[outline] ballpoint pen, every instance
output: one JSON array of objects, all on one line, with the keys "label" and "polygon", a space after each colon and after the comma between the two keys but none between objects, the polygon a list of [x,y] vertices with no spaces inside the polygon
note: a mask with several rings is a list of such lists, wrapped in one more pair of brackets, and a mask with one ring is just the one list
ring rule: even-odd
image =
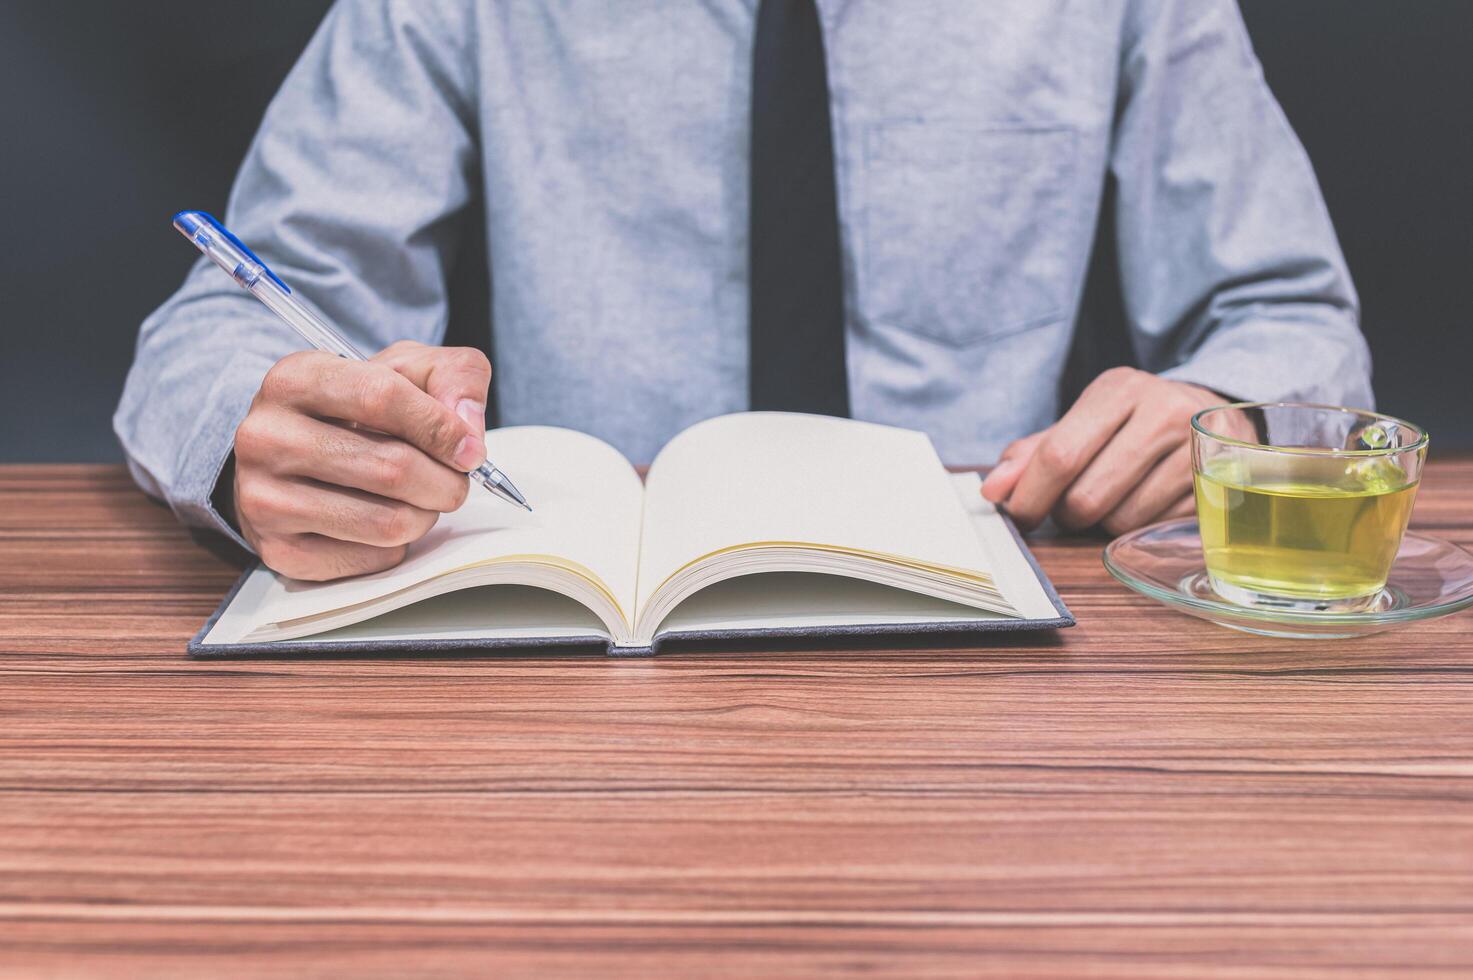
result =
[{"label": "ballpoint pen", "polygon": [[[211,215],[200,211],[181,211],[173,217],[173,226],[227,274],[317,349],[353,360],[369,360],[335,329],[295,298],[290,288],[246,246]],[[508,477],[488,460],[468,474],[470,479],[497,496],[530,512],[532,508]]]}]

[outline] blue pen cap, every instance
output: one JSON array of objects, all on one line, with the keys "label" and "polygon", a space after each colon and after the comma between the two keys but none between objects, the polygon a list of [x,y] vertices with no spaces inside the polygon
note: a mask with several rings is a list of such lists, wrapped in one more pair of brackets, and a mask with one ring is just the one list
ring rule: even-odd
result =
[{"label": "blue pen cap", "polygon": [[173,226],[186,237],[192,239],[197,232],[209,226],[206,220],[209,216],[202,212],[192,211],[179,211],[172,219]]},{"label": "blue pen cap", "polygon": [[212,216],[203,211],[182,211],[175,214],[172,221],[175,228],[244,288],[250,289],[264,275],[284,292],[290,294],[291,290],[246,246]]}]

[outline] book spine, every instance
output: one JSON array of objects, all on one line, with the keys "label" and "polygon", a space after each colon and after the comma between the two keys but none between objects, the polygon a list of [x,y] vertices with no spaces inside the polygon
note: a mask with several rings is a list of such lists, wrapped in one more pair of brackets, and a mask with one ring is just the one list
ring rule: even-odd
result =
[{"label": "book spine", "polygon": [[655,651],[654,645],[630,646],[621,646],[610,642],[607,648],[608,656],[616,658],[642,658],[654,656]]}]

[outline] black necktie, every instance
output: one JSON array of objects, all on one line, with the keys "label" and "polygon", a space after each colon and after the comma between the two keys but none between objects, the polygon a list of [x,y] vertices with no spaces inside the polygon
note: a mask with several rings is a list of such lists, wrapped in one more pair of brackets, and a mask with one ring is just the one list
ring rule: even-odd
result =
[{"label": "black necktie", "polygon": [[782,410],[848,416],[849,404],[845,357],[843,295],[829,101],[822,30],[813,0],[760,0],[753,50],[750,216],[750,403],[752,410]]}]

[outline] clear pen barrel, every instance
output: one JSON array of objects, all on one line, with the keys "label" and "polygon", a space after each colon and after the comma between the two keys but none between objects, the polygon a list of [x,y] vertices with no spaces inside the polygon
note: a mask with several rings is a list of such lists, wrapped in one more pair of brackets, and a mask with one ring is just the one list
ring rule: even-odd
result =
[{"label": "clear pen barrel", "polygon": [[354,347],[350,342],[294,297],[281,289],[269,278],[262,275],[247,287],[256,297],[291,326],[315,347],[354,360],[366,360],[365,356]]}]

